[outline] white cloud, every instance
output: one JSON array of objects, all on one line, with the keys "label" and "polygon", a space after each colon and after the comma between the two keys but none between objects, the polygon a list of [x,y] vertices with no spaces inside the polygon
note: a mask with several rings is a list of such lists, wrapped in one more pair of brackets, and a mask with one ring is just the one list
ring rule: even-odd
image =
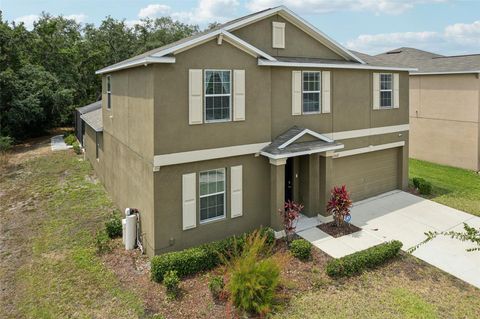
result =
[{"label": "white cloud", "polygon": [[476,21],[470,24],[460,23],[446,26],[442,32],[429,31],[417,32],[404,32],[377,34],[370,35],[364,34],[346,42],[346,47],[350,49],[372,54],[376,54],[400,47],[413,47],[433,52],[448,54],[456,54],[475,53],[480,52],[480,21]]},{"label": "white cloud", "polygon": [[67,15],[63,17],[66,19],[70,19],[74,20],[78,23],[81,23],[85,21],[87,17],[85,14],[70,14],[72,15]]},{"label": "white cloud", "polygon": [[369,0],[306,0],[302,1],[296,0],[250,0],[246,5],[249,10],[253,11],[257,11],[281,5],[285,5],[292,10],[298,13],[306,14],[317,13],[324,13],[336,11],[372,11],[376,13],[400,14],[412,8],[416,5],[426,3],[444,2],[448,0],[445,0]]},{"label": "white cloud", "polygon": [[33,23],[39,19],[39,15],[31,14],[29,15],[27,15],[19,17],[15,19],[14,20],[15,23],[19,24],[23,22],[26,29],[31,30],[33,29]]},{"label": "white cloud", "polygon": [[164,15],[170,11],[170,7],[168,5],[158,4],[150,4],[146,7],[139,10],[138,17],[141,18],[153,18],[159,15]]},{"label": "white cloud", "polygon": [[172,18],[188,23],[200,24],[217,21],[218,22],[223,22],[228,19],[232,17],[239,5],[239,0],[199,0],[198,6],[190,11],[184,11],[176,12],[172,13]]}]

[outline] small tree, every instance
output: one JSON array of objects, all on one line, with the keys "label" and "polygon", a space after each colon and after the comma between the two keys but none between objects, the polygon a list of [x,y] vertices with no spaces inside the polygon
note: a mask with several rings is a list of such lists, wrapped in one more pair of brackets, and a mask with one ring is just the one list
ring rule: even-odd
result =
[{"label": "small tree", "polygon": [[424,241],[413,247],[408,250],[409,253],[412,253],[422,245],[423,245],[440,235],[449,237],[464,242],[470,242],[477,246],[475,247],[468,248],[465,250],[469,252],[476,251],[480,251],[480,228],[477,229],[471,226],[464,222],[464,232],[452,231],[439,232],[435,231],[430,231],[425,233],[427,237]]},{"label": "small tree", "polygon": [[327,212],[332,214],[337,227],[340,227],[344,225],[344,221],[347,216],[350,216],[350,209],[352,205],[352,202],[344,184],[342,187],[335,186],[331,192],[331,197],[327,205]]},{"label": "small tree", "polygon": [[305,206],[290,200],[284,203],[284,209],[279,209],[279,212],[282,218],[283,225],[285,233],[285,238],[288,245],[290,242],[291,236],[294,234],[296,227],[297,222],[301,212]]}]

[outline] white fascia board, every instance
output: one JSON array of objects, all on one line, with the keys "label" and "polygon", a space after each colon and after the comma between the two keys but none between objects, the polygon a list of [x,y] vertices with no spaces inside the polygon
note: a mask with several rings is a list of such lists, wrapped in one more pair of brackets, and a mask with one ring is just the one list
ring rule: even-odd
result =
[{"label": "white fascia board", "polygon": [[361,154],[388,149],[405,146],[405,141],[399,141],[401,142],[396,142],[378,145],[371,145],[367,147],[360,148],[343,151],[334,153],[333,157],[336,158],[350,156]]},{"label": "white fascia board", "polygon": [[371,136],[378,135],[396,133],[404,132],[409,130],[409,124],[404,124],[400,125],[371,128],[339,132],[327,133],[324,135],[329,135],[334,140],[339,140],[355,138]]},{"label": "white fascia board", "polygon": [[233,41],[247,49],[253,52],[258,56],[261,56],[270,61],[277,61],[276,59],[259,49],[250,44],[225,30],[223,30],[222,33],[225,37]]},{"label": "white fascia board", "polygon": [[107,67],[99,70],[94,73],[97,74],[103,74],[123,69],[135,67],[143,65],[147,66],[146,65],[154,63],[175,63],[175,57],[154,57],[150,56],[152,57],[147,57],[121,64],[121,65]]},{"label": "white fascia board", "polygon": [[227,31],[222,29],[219,29],[199,37],[164,50],[156,53],[151,56],[158,57],[164,56],[170,54],[175,54],[181,52],[210,40],[218,36],[223,36],[223,40],[229,40],[234,42],[238,45],[250,52],[254,53],[254,57],[262,57],[270,61],[276,61],[276,59],[264,52],[250,44]]},{"label": "white fascia board", "polygon": [[313,154],[330,151],[336,150],[344,148],[344,144],[339,144],[341,145],[327,146],[313,150],[304,151],[300,152],[289,153],[279,154],[271,154],[267,152],[260,152],[260,154],[274,160],[292,157],[304,155],[308,155]]},{"label": "white fascia board", "polygon": [[321,68],[344,69],[358,69],[377,70],[400,71],[407,71],[409,72],[414,71],[418,70],[414,68],[388,67],[382,66],[377,66],[362,64],[354,65],[356,64],[346,64],[324,63],[319,63],[297,62],[268,61],[264,59],[258,58],[258,66],[272,66],[287,67],[310,68]]},{"label": "white fascia board", "polygon": [[304,129],[304,130],[297,134],[293,137],[279,146],[280,147],[277,148],[282,149],[286,147],[292,143],[306,134],[312,135],[313,136],[319,139],[329,143],[334,142],[333,140],[323,135],[313,131],[309,129]]},{"label": "white fascia board", "polygon": [[454,71],[436,72],[417,72],[411,73],[409,74],[413,76],[418,75],[447,75],[452,74],[450,75],[459,74],[480,74],[480,70],[475,70],[471,71]]}]

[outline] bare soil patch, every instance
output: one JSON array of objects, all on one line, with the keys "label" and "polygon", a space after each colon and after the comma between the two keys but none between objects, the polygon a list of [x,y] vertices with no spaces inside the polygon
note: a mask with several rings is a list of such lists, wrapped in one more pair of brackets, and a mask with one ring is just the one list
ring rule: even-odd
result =
[{"label": "bare soil patch", "polygon": [[324,223],[317,226],[317,228],[318,228],[333,237],[336,238],[350,234],[357,232],[361,230],[362,229],[352,224],[345,224],[344,226],[340,227],[337,226],[333,220],[332,222]]}]

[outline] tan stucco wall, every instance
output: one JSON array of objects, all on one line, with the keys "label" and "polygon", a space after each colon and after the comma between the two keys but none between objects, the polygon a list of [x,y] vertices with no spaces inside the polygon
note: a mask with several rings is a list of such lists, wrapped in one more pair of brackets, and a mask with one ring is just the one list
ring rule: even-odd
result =
[{"label": "tan stucco wall", "polygon": [[[294,25],[287,21],[279,15],[275,15],[246,26],[232,32],[237,36],[270,55],[284,57],[310,57],[337,60],[343,60],[345,59]],[[272,22],[285,22],[285,49],[277,49],[272,47]]]},{"label": "tan stucco wall", "polygon": [[[219,46],[214,39],[202,45],[177,55],[175,65],[154,65],[155,81],[155,129],[154,133],[155,149],[155,155],[244,144],[267,142],[271,140],[270,129],[271,116],[270,111],[270,68],[262,68],[257,66],[257,59],[225,42]],[[226,69],[230,70],[239,69],[245,70],[246,110],[246,120],[237,122],[206,123],[198,125],[189,125],[188,85],[189,69]]]},{"label": "tan stucco wall", "polygon": [[470,74],[466,75],[444,75],[410,76],[410,120],[411,128],[410,153],[411,157],[437,163],[475,170],[479,170],[479,128],[480,82],[476,75]]},{"label": "tan stucco wall", "polygon": [[103,166],[104,161],[100,161],[100,158],[103,158],[104,154],[103,145],[103,134],[98,132],[98,141],[99,145],[98,154],[98,161],[96,155],[96,132],[89,126],[85,123],[85,133],[83,136],[83,141],[84,145],[83,145],[85,157],[90,161],[97,175],[103,183],[104,177],[104,164]]},{"label": "tan stucco wall", "polygon": [[[245,155],[245,156],[234,157],[176,165],[162,167],[159,172],[155,172],[155,228],[156,232],[155,245],[155,252],[158,253],[171,250],[176,250],[223,238],[248,231],[263,225],[270,225],[270,164],[264,156]],[[203,224],[199,224],[199,196],[197,187],[197,224],[195,228],[184,231],[182,229],[182,174],[196,173],[198,186],[199,172],[218,168],[226,168],[226,218]],[[230,218],[230,166],[243,165],[243,217]]]}]

